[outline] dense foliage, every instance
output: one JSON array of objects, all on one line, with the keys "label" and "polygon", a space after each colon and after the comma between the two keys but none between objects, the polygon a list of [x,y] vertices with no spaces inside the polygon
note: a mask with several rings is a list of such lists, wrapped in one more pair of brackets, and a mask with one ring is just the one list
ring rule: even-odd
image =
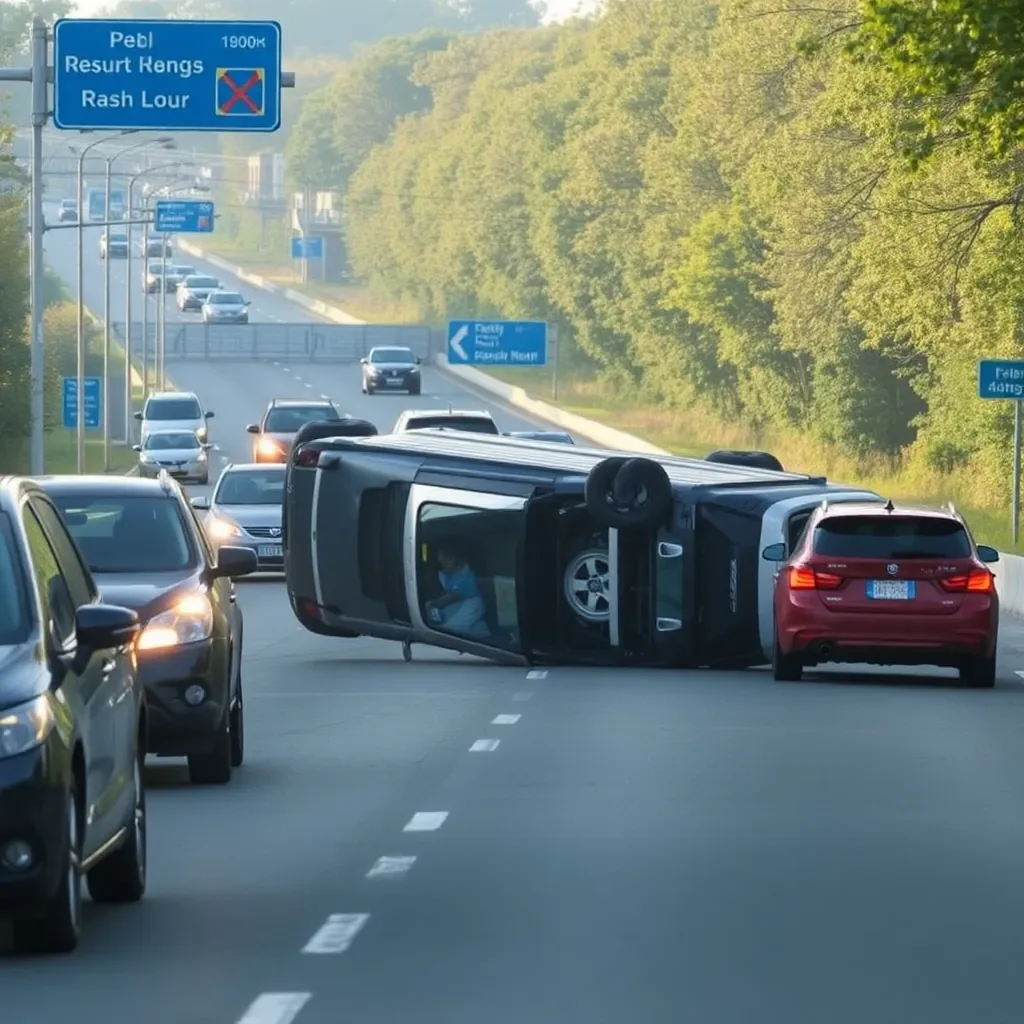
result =
[{"label": "dense foliage", "polygon": [[[416,302],[427,317],[497,314],[558,319],[606,376],[666,404],[700,404],[723,417],[798,430],[851,454],[902,454],[945,473],[969,462],[982,490],[996,497],[1005,489],[1011,402],[983,402],[976,397],[976,360],[1023,353],[1024,257],[1018,214],[1022,188],[1019,104],[998,62],[1000,20],[982,32],[982,51],[973,63],[948,48],[946,25],[911,16],[921,5],[844,0],[819,8],[767,0],[610,0],[603,18],[546,28],[457,36],[441,49],[400,40],[391,51],[417,57],[405,82],[376,76],[374,107],[393,111],[362,133],[341,128],[368,99],[337,83],[310,104],[289,146],[289,162],[347,190],[353,269],[387,297]],[[900,32],[918,31],[921,46],[880,44],[895,17]],[[979,5],[936,0],[933,20]],[[348,68],[350,82],[368,83],[372,62]]]}]

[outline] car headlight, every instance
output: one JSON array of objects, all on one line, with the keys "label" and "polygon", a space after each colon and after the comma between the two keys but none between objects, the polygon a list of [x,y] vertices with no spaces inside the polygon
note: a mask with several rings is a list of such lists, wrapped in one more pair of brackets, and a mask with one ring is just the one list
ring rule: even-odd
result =
[{"label": "car headlight", "polygon": [[139,461],[143,463],[150,463],[154,461],[152,456],[146,452],[142,452],[139,457]]},{"label": "car headlight", "polygon": [[12,757],[26,752],[38,746],[44,741],[54,725],[55,720],[48,698],[44,695],[24,704],[0,712],[0,757]]},{"label": "car headlight", "polygon": [[213,628],[213,610],[209,598],[204,594],[192,594],[183,598],[172,608],[151,618],[139,636],[137,644],[139,650],[149,650],[162,649],[201,641],[209,638]]},{"label": "car headlight", "polygon": [[227,520],[218,518],[210,518],[205,525],[207,531],[213,538],[222,540],[241,536],[241,531],[236,525]]},{"label": "car headlight", "polygon": [[196,457],[196,462],[203,462],[207,460],[207,456],[205,452],[200,451]]},{"label": "car headlight", "polygon": [[207,434],[207,429],[205,425],[197,429],[196,433],[200,441],[205,441]]},{"label": "car headlight", "polygon": [[258,444],[258,450],[260,454],[269,455],[279,455],[283,454],[281,447],[273,441],[267,438],[262,438]]}]

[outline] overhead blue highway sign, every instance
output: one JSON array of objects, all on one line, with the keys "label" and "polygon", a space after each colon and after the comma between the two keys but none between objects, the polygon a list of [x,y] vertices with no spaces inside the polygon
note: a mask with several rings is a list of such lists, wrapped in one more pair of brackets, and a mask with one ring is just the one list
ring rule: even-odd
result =
[{"label": "overhead blue highway sign", "polygon": [[548,324],[542,321],[449,321],[447,355],[450,363],[455,364],[522,366],[543,366],[547,364]]},{"label": "overhead blue highway sign", "polygon": [[[88,429],[96,429],[100,427],[101,387],[101,377],[85,377],[84,382],[84,426]],[[77,429],[78,406],[77,401],[77,377],[62,377],[62,385],[63,427],[72,431]]]},{"label": "overhead blue highway sign", "polygon": [[1024,361],[1016,360],[983,360],[979,362],[978,373],[979,397],[986,399],[1007,399],[1024,400]]},{"label": "overhead blue highway sign", "polygon": [[62,18],[54,27],[53,124],[63,130],[118,130],[272,132],[279,128],[281,117],[281,28],[275,21],[140,20]]},{"label": "overhead blue highway sign", "polygon": [[292,236],[291,241],[291,259],[322,259],[324,252],[324,236]]},{"label": "overhead blue highway sign", "polygon": [[214,203],[206,201],[160,201],[156,202],[155,229],[157,233],[208,233],[213,231],[214,219]]}]

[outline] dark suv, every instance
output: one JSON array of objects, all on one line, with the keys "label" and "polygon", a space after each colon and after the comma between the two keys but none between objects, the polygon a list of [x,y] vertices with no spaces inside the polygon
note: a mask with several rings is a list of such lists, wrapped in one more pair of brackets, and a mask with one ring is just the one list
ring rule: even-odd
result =
[{"label": "dark suv", "polygon": [[149,707],[149,751],[159,756],[187,757],[192,783],[227,783],[244,757],[244,728],[241,668],[244,623],[231,578],[251,574],[258,568],[254,551],[224,545],[215,554],[179,485],[162,472],[157,479],[109,476],[72,476],[41,478],[40,484],[57,505],[96,579],[104,599],[137,610],[143,628],[137,644],[140,674]]},{"label": "dark suv", "polygon": [[362,392],[367,395],[372,395],[378,392],[403,392],[413,395],[420,395],[421,388],[420,358],[414,355],[411,349],[400,347],[373,347],[365,358],[361,359]]}]

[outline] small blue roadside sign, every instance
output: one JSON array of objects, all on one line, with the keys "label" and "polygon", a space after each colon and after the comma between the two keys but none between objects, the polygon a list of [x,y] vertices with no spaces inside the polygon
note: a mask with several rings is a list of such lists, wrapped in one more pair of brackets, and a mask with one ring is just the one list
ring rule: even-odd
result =
[{"label": "small blue roadside sign", "polygon": [[276,21],[137,20],[64,18],[56,20],[53,37],[53,124],[60,130],[96,130],[257,132],[277,132],[281,118],[281,27]]},{"label": "small blue roadside sign", "polygon": [[296,260],[305,259],[322,259],[324,252],[324,236],[293,236],[291,240],[291,258]]},{"label": "small blue roadside sign", "polygon": [[547,364],[548,324],[542,321],[449,321],[447,353],[449,363],[460,364],[522,366],[543,366]]},{"label": "small blue roadside sign", "polygon": [[978,368],[978,388],[980,397],[986,399],[1001,399],[1024,400],[1024,360],[980,360]]},{"label": "small blue roadside sign", "polygon": [[[101,387],[101,377],[85,377],[84,382],[84,426],[88,429],[96,429],[100,427]],[[77,429],[78,406],[77,401],[77,377],[62,377],[63,427],[72,431]]]},{"label": "small blue roadside sign", "polygon": [[214,203],[205,201],[158,201],[156,205],[155,222],[155,232],[160,233],[208,233],[213,231],[214,217]]}]

